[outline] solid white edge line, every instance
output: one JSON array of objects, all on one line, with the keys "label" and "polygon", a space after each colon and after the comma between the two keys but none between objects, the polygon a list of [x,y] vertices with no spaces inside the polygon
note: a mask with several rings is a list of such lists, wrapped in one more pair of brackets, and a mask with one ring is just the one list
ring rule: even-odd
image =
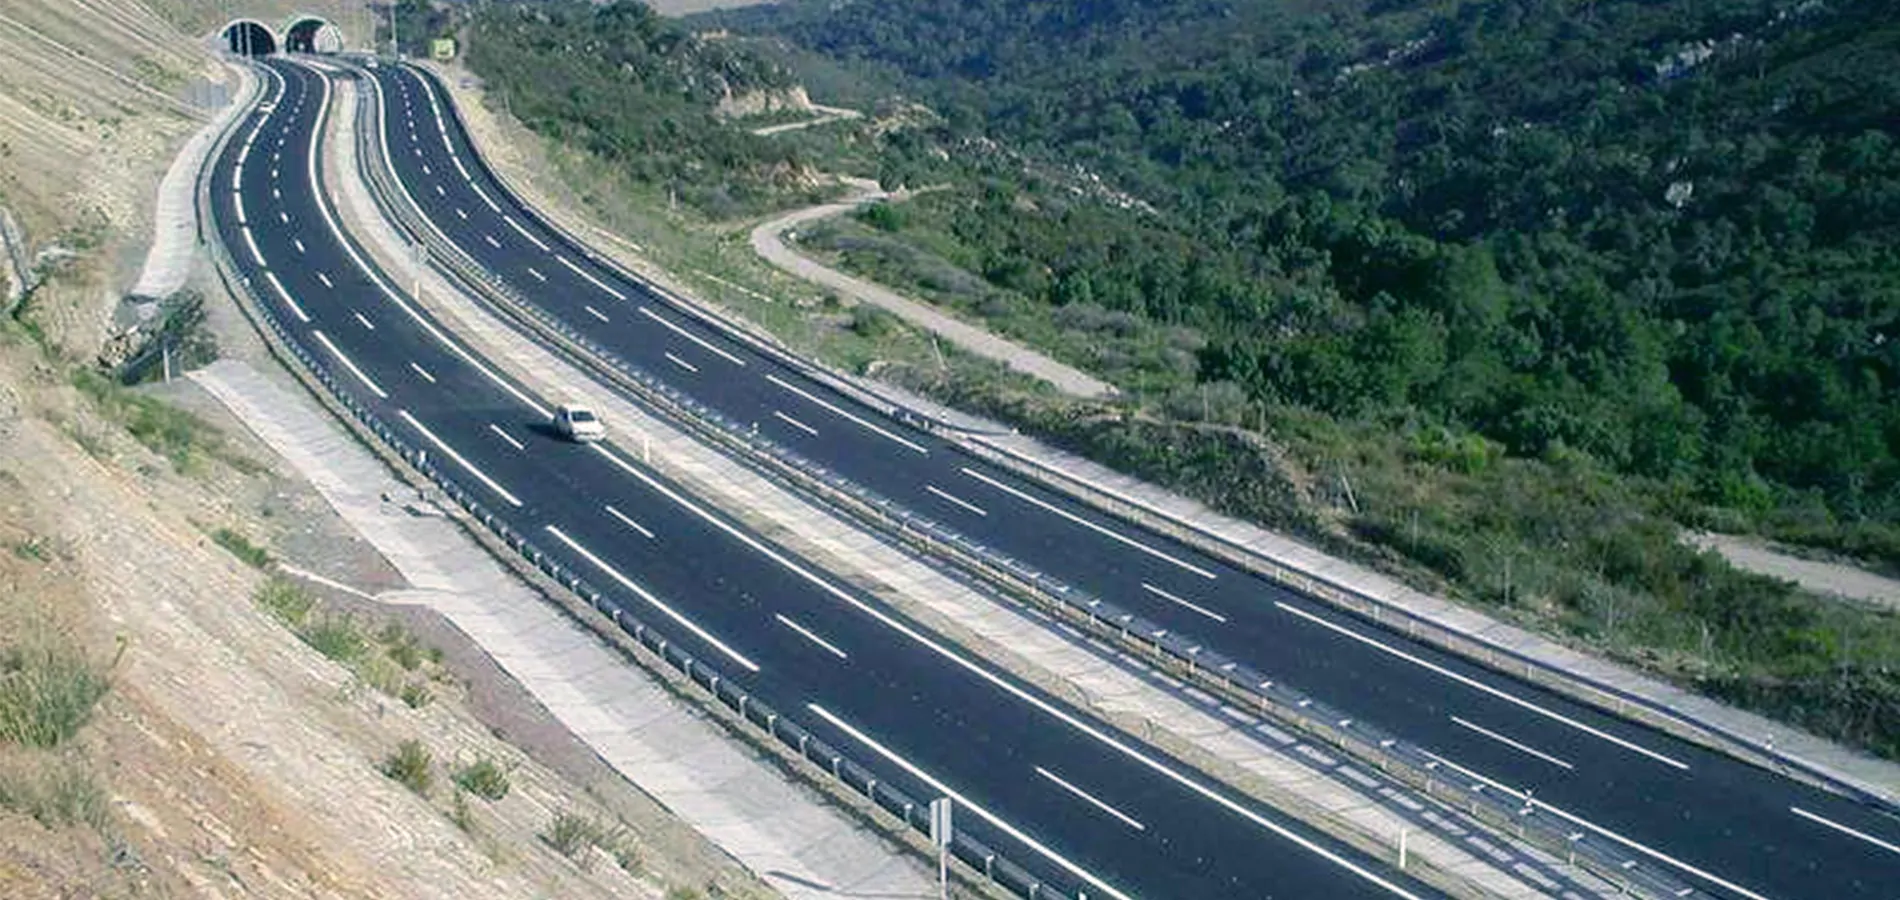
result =
[{"label": "solid white edge line", "polygon": [[[491,210],[491,212],[500,213],[501,209],[489,195],[477,184],[471,179],[469,182],[470,187]],[[543,244],[542,248],[545,252],[547,248]]]},{"label": "solid white edge line", "polygon": [[775,619],[783,625],[805,638],[809,641],[842,660],[848,659],[848,655],[842,650],[820,637],[810,630],[781,614],[775,614]]},{"label": "solid white edge line", "polygon": [[637,531],[650,540],[656,537],[654,533],[620,511],[611,505],[605,505],[604,509],[611,515],[629,527]]},{"label": "solid white edge line", "polygon": [[428,439],[434,445],[458,464],[513,506],[522,507],[522,502],[474,465],[431,431],[406,410],[398,410],[398,415]]},{"label": "solid white edge line", "polygon": [[548,252],[550,248],[526,229],[510,215],[504,214],[502,217],[505,223],[543,252]]},{"label": "solid white edge line", "polygon": [[432,384],[438,383],[436,378],[426,370],[412,360],[409,364],[410,368],[426,381]]},{"label": "solid white edge line", "polygon": [[380,399],[387,399],[389,395],[350,359],[320,330],[313,330],[311,334],[359,380],[366,386]]},{"label": "solid white edge line", "polygon": [[274,271],[265,270],[264,274],[266,279],[301,322],[307,324],[312,320],[284,287]]},{"label": "solid white edge line", "polygon": [[497,425],[493,423],[489,423],[487,427],[494,433],[518,451],[525,450],[525,445],[521,442],[509,435]]},{"label": "solid white edge line", "polygon": [[980,516],[986,517],[990,514],[981,507],[930,484],[925,484],[925,490],[948,502],[963,508]]},{"label": "solid white edge line", "polygon": [[617,570],[566,534],[555,525],[549,524],[543,528],[603,572],[675,622],[749,671],[755,673],[760,671],[760,666],[727,645],[700,626],[662,601],[643,587]]},{"label": "solid white edge line", "polygon": [[241,191],[234,190],[232,193],[235,207],[237,222],[242,226],[247,225],[248,221]]},{"label": "solid white edge line", "polygon": [[1215,573],[1199,567],[1070,512],[1035,497],[967,467],[961,467],[962,473],[1015,497],[1147,554],[1212,581],[1218,577]]},{"label": "solid white edge line", "polygon": [[1456,715],[1449,717],[1452,722],[1471,731],[1529,755],[1567,770],[1574,770],[1574,765],[1555,756],[1541,751],[1496,732],[1477,725]]},{"label": "solid white edge line", "polygon": [[801,389],[786,382],[774,375],[768,374],[766,380],[785,390],[801,397],[814,404],[861,426],[896,443],[905,446],[922,455],[930,455],[926,448]]},{"label": "solid white edge line", "polygon": [[1224,616],[1144,581],[1140,586],[1146,591],[1215,621],[1224,624],[1229,620]]},{"label": "solid white edge line", "polygon": [[780,420],[814,437],[818,435],[817,430],[809,425],[794,418],[778,410],[774,410],[773,415]]},{"label": "solid white edge line", "polygon": [[866,602],[702,508],[597,442],[590,445],[603,457],[671,500],[789,571],[849,605],[888,628],[980,678],[1013,697],[1197,795],[1405,900],[1424,900],[1420,896],[1269,819],[1250,808],[1217,793],[1096,726],[1062,710],[979,665],[936,640]]},{"label": "solid white edge line", "polygon": [[606,323],[611,321],[608,316],[590,305],[584,305],[584,310],[601,322]]},{"label": "solid white edge line", "polygon": [[[356,265],[385,296],[434,339],[460,359],[541,417],[550,416],[550,410],[504,378],[447,335],[412,306],[363,259],[355,246],[347,241],[320,188],[315,163],[315,144],[313,140],[309,171],[312,188],[317,195],[317,205],[324,220],[336,240]],[[383,104],[379,102],[377,108],[380,129],[387,147],[388,122]],[[396,184],[411,207],[420,213],[420,207],[398,177]],[[325,93],[319,116],[326,112],[329,101],[328,82],[325,78]],[[372,78],[371,83],[380,94],[380,86]],[[454,246],[444,235],[444,240]]]},{"label": "solid white edge line", "polygon": [[1856,838],[1893,853],[1900,854],[1900,844],[1895,844],[1828,819],[1798,807],[1790,806],[1790,811],[1796,815],[1810,820],[1816,823]]},{"label": "solid white edge line", "polygon": [[601,290],[622,301],[627,301],[626,296],[579,267],[563,255],[556,254],[555,258],[564,266],[577,275],[588,281]]},{"label": "solid white edge line", "polygon": [[718,355],[737,366],[743,367],[747,365],[744,360],[693,334],[688,330],[659,315],[646,306],[641,306],[639,310],[643,315],[703,348]]},{"label": "solid white edge line", "polygon": [[698,373],[700,369],[669,351],[664,351],[663,356],[676,365],[692,373]]},{"label": "solid white edge line", "polygon": [[266,265],[266,263],[248,225],[241,226],[241,233],[257,265],[262,266]]},{"label": "solid white edge line", "polygon": [[1117,890],[1098,876],[1056,852],[1017,827],[952,789],[948,785],[816,703],[807,703],[809,710],[873,751],[908,772],[957,804],[1073,874],[1081,878],[1116,900],[1135,900],[1127,894]]},{"label": "solid white edge line", "polygon": [[1138,820],[1065,780],[1041,766],[1035,766],[1035,771],[1046,779],[1068,792],[1116,818],[1125,824],[1139,831],[1146,831],[1146,826]]},{"label": "solid white edge line", "polygon": [[1534,798],[1436,754],[1425,751],[1426,755],[1451,769],[1481,782],[1500,792],[1524,802],[1530,806],[1548,811],[1572,823],[1595,832],[1616,842],[1752,900],[1766,900],[1770,899],[1703,870],[1545,802]]},{"label": "solid white edge line", "polygon": [[1683,771],[1689,770],[1688,765],[1587,724],[1542,707],[1504,691],[1361,634],[1289,605],[1282,601],[1275,601],[1275,605],[1283,610],[1364,644],[1375,648],[1532,712]]}]

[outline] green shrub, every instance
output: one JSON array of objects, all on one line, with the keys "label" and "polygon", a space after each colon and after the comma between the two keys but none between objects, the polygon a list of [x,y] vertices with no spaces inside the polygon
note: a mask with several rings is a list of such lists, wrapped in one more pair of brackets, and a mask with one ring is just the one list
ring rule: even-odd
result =
[{"label": "green shrub", "polygon": [[432,758],[430,753],[418,740],[404,740],[398,747],[397,751],[386,758],[380,768],[384,775],[404,785],[417,794],[426,797],[433,783]]},{"label": "green shrub", "polygon": [[227,527],[222,527],[213,532],[212,538],[215,542],[243,562],[255,568],[262,569],[267,567],[271,561],[271,557],[267,550],[254,544],[242,534]]},{"label": "green shrub", "polygon": [[405,704],[412,709],[420,709],[433,701],[434,697],[433,691],[426,682],[414,681],[403,683],[398,695]]},{"label": "green shrub", "polygon": [[54,828],[84,824],[100,830],[109,822],[109,803],[107,795],[85,762],[74,760],[60,760],[0,769],[0,807],[28,815],[45,827]]},{"label": "green shrub", "polygon": [[311,647],[330,659],[347,664],[353,663],[362,658],[369,644],[352,617],[344,616],[326,616],[314,622],[301,632],[300,637]]},{"label": "green shrub", "polygon": [[55,747],[71,739],[88,719],[94,707],[110,686],[109,678],[75,647],[52,643],[11,648],[0,653],[0,742],[43,748]]},{"label": "green shrub", "polygon": [[510,768],[501,765],[491,759],[485,757],[454,772],[454,781],[462,789],[492,802],[502,800],[510,790]]}]

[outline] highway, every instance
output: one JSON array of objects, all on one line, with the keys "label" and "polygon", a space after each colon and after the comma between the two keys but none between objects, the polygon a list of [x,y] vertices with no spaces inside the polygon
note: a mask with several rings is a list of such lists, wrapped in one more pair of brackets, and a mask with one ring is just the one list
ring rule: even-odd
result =
[{"label": "highway", "polygon": [[996,550],[1146,618],[1430,751],[1457,777],[1521,796],[1526,805],[1578,835],[1670,871],[1713,895],[1743,898],[1892,898],[1900,894],[1900,823],[1885,814],[1493,672],[1348,616],[1163,536],[1148,533],[971,457],[949,443],[881,415],[683,313],[658,291],[596,263],[515,199],[481,162],[439,85],[413,68],[385,66],[373,72],[387,102],[383,131],[398,178],[434,228],[510,286],[591,339],[713,408],[892,501],[977,538]]},{"label": "highway", "polygon": [[209,183],[219,237],[244,278],[293,340],[322,361],[352,396],[408,442],[422,448],[511,527],[604,591],[619,608],[648,622],[750,693],[918,801],[956,797],[958,826],[1068,896],[1176,898],[1269,897],[1420,898],[1438,895],[1404,876],[1101,727],[1065,704],[928,635],[873,598],[814,569],[605,445],[571,445],[546,432],[547,404],[477,359],[377,273],[342,230],[322,188],[318,135],[334,94],[328,76],[281,58],[263,64],[269,95],[239,126],[211,171]]}]

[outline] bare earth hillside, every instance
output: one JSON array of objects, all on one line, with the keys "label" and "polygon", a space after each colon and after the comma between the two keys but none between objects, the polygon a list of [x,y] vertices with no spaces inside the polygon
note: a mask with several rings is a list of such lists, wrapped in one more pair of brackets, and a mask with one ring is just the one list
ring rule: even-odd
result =
[{"label": "bare earth hillside", "polygon": [[[306,483],[188,383],[126,390],[97,374],[93,365],[150,236],[154,190],[177,150],[211,117],[206,100],[240,81],[200,40],[229,12],[227,5],[160,0],[14,0],[0,5],[0,228],[6,242],[0,298],[0,898],[181,897],[466,898],[687,896],[707,885],[754,885],[749,875],[590,755],[455,630],[412,614],[402,616],[324,587],[268,574],[279,562],[317,571],[357,592],[403,588],[399,574],[338,519]],[[195,277],[225,351],[266,368],[268,359],[201,269]],[[358,3],[298,2],[295,10],[346,16]],[[495,766],[460,790],[456,772],[485,759]],[[418,764],[397,752],[406,740],[431,753]],[[293,3],[252,4],[287,16]]]}]

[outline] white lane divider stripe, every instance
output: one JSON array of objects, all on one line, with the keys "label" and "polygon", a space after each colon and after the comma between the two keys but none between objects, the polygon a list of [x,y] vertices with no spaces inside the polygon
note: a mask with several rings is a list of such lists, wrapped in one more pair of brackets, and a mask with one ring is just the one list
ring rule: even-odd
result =
[{"label": "white lane divider stripe", "polygon": [[565,256],[557,254],[555,258],[564,266],[598,288],[619,300],[626,301],[626,296],[577,266]]},{"label": "white lane divider stripe", "polygon": [[461,220],[466,221],[469,219],[467,212],[463,209],[458,207],[455,212]]},{"label": "white lane divider stripe", "polygon": [[328,351],[340,361],[342,365],[375,394],[378,398],[387,399],[389,395],[350,359],[320,330],[316,330],[311,333]]},{"label": "white lane divider stripe", "polygon": [[809,641],[842,660],[848,659],[848,655],[842,650],[820,637],[812,631],[781,614],[775,614],[775,619],[781,624],[805,638]]},{"label": "white lane divider stripe", "polygon": [[508,434],[496,424],[490,423],[486,427],[504,441],[518,451],[525,450],[525,445],[521,442]]},{"label": "white lane divider stripe", "polygon": [[786,382],[774,375],[767,374],[766,380],[785,390],[801,397],[814,404],[861,426],[894,442],[909,448],[922,455],[929,455],[926,448],[818,397]]},{"label": "white lane divider stripe", "polygon": [[432,173],[431,169],[426,163],[422,165],[421,170],[424,175],[431,175]]},{"label": "white lane divider stripe", "polygon": [[1220,623],[1226,624],[1229,620],[1223,615],[1215,612],[1148,583],[1144,582],[1140,585],[1145,591]]},{"label": "white lane divider stripe", "polygon": [[1046,779],[1072,794],[1138,831],[1146,831],[1144,824],[1104,801],[1097,798],[1040,766],[1036,766],[1035,771]]},{"label": "white lane divider stripe", "polygon": [[[683,508],[801,578],[856,609],[864,615],[1052,719],[1105,746],[1196,795],[1404,900],[1423,900],[1415,893],[1307,838],[1251,808],[1213,790],[1089,722],[1085,721],[1016,685],[858,597],[713,514],[619,456],[602,443],[589,444],[602,457]],[[813,703],[808,708],[889,756],[895,757]],[[1048,856],[1049,850],[993,817],[991,822]],[[944,793],[950,793],[942,783],[896,757],[896,761]],[[1097,883],[1115,897],[1125,896]],[[982,816],[981,808],[962,800]]]},{"label": "white lane divider stripe", "polygon": [[487,243],[493,248],[498,249],[502,246],[498,239],[491,234],[484,234],[483,237],[486,243]]},{"label": "white lane divider stripe", "polygon": [[1590,822],[1553,805],[1508,787],[1497,781],[1435,754],[1425,752],[1428,756],[1449,768],[1483,783],[1495,790],[1525,803],[1532,808],[1544,810],[1616,842],[1752,900],[1770,899],[1676,858],[1663,853],[1608,829]]},{"label": "white lane divider stripe", "polygon": [[510,215],[503,215],[503,219],[510,227],[543,252],[548,252],[551,248],[531,233]]},{"label": "white lane divider stripe", "polygon": [[445,197],[446,193],[443,187],[439,184],[435,184],[434,188],[438,195]]},{"label": "white lane divider stripe", "polygon": [[319,271],[314,273],[316,278],[327,288],[334,289],[334,284],[329,277],[324,273]]},{"label": "white lane divider stripe", "polygon": [[293,244],[300,255],[307,255],[307,250],[301,239],[293,238]]},{"label": "white lane divider stripe", "polygon": [[1217,579],[1216,574],[1131,538],[1035,497],[967,467],[962,467],[961,471],[967,476],[985,483],[1008,494],[1149,555],[1210,580]]},{"label": "white lane divider stripe", "polygon": [[590,305],[584,305],[585,311],[598,320],[604,323],[611,322],[608,316]]},{"label": "white lane divider stripe", "polygon": [[1839,832],[1846,834],[1893,853],[1900,854],[1900,844],[1887,841],[1825,818],[1819,815],[1797,807],[1790,807],[1790,811],[1796,815]]},{"label": "white lane divider stripe", "polygon": [[288,224],[290,220],[287,211],[279,210],[280,222],[283,224]]},{"label": "white lane divider stripe", "polygon": [[930,493],[948,502],[981,516],[988,517],[988,512],[983,508],[930,484],[926,484],[925,489]]},{"label": "white lane divider stripe", "polygon": [[628,577],[567,535],[555,525],[549,524],[543,528],[598,569],[635,594],[648,604],[747,670],[755,673],[760,671],[759,665],[729,646]]},{"label": "white lane divider stripe", "polygon": [[819,434],[816,429],[780,411],[774,410],[773,415],[780,420],[814,437]]},{"label": "white lane divider stripe", "polygon": [[417,363],[412,361],[407,365],[426,381],[432,384],[438,383],[436,378]]},{"label": "white lane divider stripe", "polygon": [[605,505],[604,510],[624,524],[638,532],[650,540],[656,537],[654,533],[620,511],[612,505]]},{"label": "white lane divider stripe", "polygon": [[745,362],[738,357],[695,335],[688,330],[670,321],[654,312],[650,308],[642,306],[639,311],[650,319],[703,348],[741,367],[747,366]]},{"label": "white lane divider stripe", "polygon": [[1574,765],[1553,755],[1543,752],[1491,730],[1481,727],[1458,716],[1449,716],[1450,720],[1460,726],[1492,740],[1567,770],[1574,770]]},{"label": "white lane divider stripe", "polygon": [[953,801],[961,808],[967,810],[1069,872],[1090,883],[1095,889],[1116,900],[1134,900],[1129,895],[1117,890],[1100,877],[1060,854],[983,806],[972,801],[923,769],[816,703],[808,703],[807,708],[813,713]]},{"label": "white lane divider stripe", "polygon": [[1277,600],[1274,604],[1283,610],[1364,644],[1375,648],[1517,706],[1642,755],[1656,760],[1679,770],[1688,770],[1688,765],[1587,724],[1517,697],[1509,693],[1333,623]]},{"label": "white lane divider stripe", "polygon": [[360,312],[353,311],[354,318],[367,330],[374,331],[375,327],[373,323]]},{"label": "white lane divider stripe", "polygon": [[547,281],[546,276],[534,268],[529,266],[526,271],[533,277],[539,281],[544,283]]},{"label": "white lane divider stripe", "polygon": [[676,365],[692,373],[698,373],[700,369],[669,351],[665,351],[662,355]]},{"label": "white lane divider stripe", "polygon": [[523,506],[522,502],[432,432],[406,410],[398,410],[398,415],[406,421],[441,451],[510,504],[516,507]]},{"label": "white lane divider stripe", "polygon": [[270,283],[284,303],[288,306],[301,322],[307,324],[312,320],[284,287],[274,271],[265,271],[265,278]]}]

